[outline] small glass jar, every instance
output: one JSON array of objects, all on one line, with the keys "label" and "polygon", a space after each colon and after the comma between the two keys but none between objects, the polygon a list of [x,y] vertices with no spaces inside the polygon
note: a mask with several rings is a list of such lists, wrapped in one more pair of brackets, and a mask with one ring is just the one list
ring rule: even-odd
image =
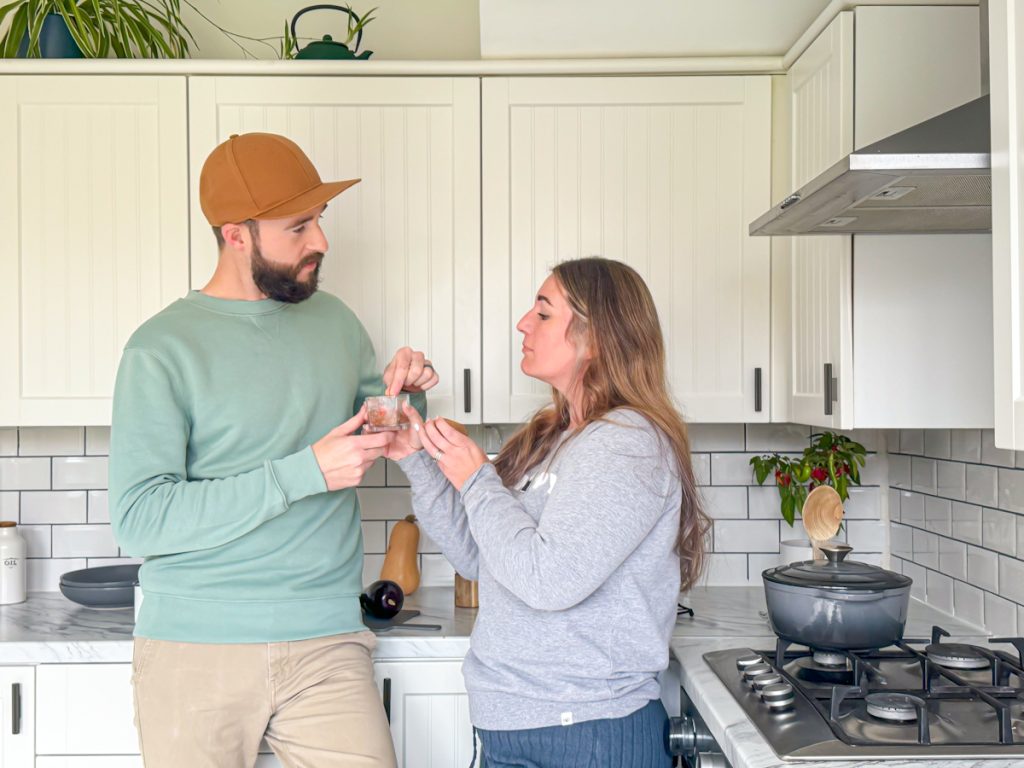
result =
[{"label": "small glass jar", "polygon": [[394,396],[372,396],[365,399],[367,411],[364,431],[369,432],[393,431],[408,429],[409,421],[403,409],[404,404],[409,403],[409,395],[404,393]]}]

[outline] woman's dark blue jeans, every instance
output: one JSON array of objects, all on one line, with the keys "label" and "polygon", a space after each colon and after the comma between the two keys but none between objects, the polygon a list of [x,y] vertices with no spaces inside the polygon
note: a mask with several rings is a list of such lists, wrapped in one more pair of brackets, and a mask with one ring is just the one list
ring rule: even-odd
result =
[{"label": "woman's dark blue jeans", "polygon": [[668,751],[668,717],[661,700],[652,700],[649,704],[623,718],[593,720],[571,725],[509,731],[478,730],[483,749],[483,768],[670,768],[673,760]]}]

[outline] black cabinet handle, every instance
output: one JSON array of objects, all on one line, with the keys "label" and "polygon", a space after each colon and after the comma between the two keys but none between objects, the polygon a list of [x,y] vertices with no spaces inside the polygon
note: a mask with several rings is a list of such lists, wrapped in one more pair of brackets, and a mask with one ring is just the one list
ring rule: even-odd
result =
[{"label": "black cabinet handle", "polygon": [[755,388],[754,395],[754,408],[755,412],[761,412],[762,408],[762,368],[757,366],[754,370],[755,383],[754,384]]},{"label": "black cabinet handle", "polygon": [[12,725],[11,729],[12,735],[19,735],[21,731],[22,710],[21,689],[20,683],[12,683],[12,702],[11,706],[12,714]]},{"label": "black cabinet handle", "polygon": [[468,414],[471,410],[471,369],[467,368],[464,371],[463,383],[464,393],[464,412]]},{"label": "black cabinet handle", "polygon": [[388,722],[391,723],[391,678],[388,677],[383,679],[383,705]]},{"label": "black cabinet handle", "polygon": [[832,371],[833,367],[831,363],[826,363],[824,366],[824,415],[833,415],[833,403],[834,399],[833,392],[833,380]]}]

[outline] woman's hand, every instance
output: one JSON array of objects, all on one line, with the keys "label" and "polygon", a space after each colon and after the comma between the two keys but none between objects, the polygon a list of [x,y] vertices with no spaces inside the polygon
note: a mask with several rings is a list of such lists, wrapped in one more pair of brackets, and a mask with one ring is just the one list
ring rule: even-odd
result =
[{"label": "woman's hand", "polygon": [[422,449],[423,447],[420,437],[423,422],[417,410],[406,402],[403,406],[404,411],[410,423],[410,428],[396,432],[392,441],[387,448],[386,458],[397,461],[406,457]]},{"label": "woman's hand", "polygon": [[455,488],[460,491],[468,478],[488,461],[485,453],[472,439],[458,431],[442,418],[430,419],[425,424],[413,407],[407,406],[405,411],[409,418],[412,428],[406,432],[415,433],[415,438],[431,458],[437,462],[439,467]]}]

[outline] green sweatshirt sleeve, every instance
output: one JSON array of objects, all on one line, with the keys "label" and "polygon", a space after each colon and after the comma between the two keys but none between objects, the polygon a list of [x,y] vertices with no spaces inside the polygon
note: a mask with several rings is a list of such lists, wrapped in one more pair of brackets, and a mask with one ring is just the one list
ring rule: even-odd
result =
[{"label": "green sweatshirt sleeve", "polygon": [[310,446],[287,456],[268,460],[250,470],[230,477],[196,480],[187,478],[186,457],[190,428],[187,411],[169,369],[152,353],[129,347],[123,355],[115,386],[111,439],[109,488],[111,525],[118,543],[129,555],[147,557],[214,548],[236,539],[269,520],[283,514],[295,501],[328,490]]}]

